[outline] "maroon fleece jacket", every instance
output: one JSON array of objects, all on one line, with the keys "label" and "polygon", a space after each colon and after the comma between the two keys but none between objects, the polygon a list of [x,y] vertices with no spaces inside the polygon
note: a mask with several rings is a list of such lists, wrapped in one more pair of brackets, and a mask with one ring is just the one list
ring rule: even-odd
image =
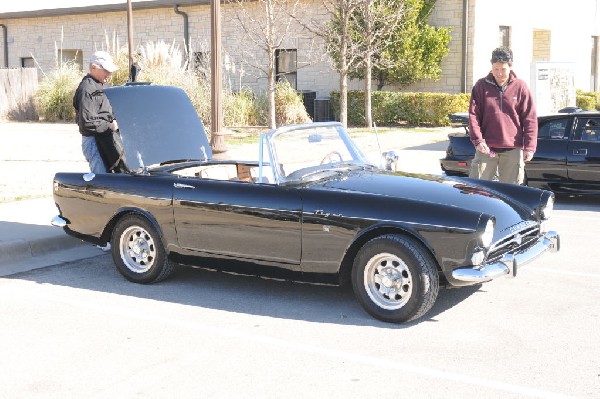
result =
[{"label": "maroon fleece jacket", "polygon": [[492,73],[476,82],[472,89],[469,112],[470,138],[475,147],[484,140],[489,148],[519,148],[535,152],[537,144],[538,125],[535,105],[530,91],[524,81],[517,78],[515,73],[511,70],[509,80],[503,90],[496,84]]}]

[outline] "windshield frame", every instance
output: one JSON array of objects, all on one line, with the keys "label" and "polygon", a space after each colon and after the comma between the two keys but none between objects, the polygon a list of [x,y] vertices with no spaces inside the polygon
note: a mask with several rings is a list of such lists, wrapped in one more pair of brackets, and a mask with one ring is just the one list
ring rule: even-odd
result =
[{"label": "windshield frame", "polygon": [[[320,170],[326,171],[342,167],[346,168],[372,166],[365,155],[351,138],[341,123],[337,122],[317,122],[284,126],[261,135],[259,142],[259,180],[262,181],[267,166],[271,166],[273,178],[276,184],[284,184],[305,182],[302,175],[301,169],[307,169],[307,175],[313,175]],[[299,158],[306,164],[303,168],[291,166],[297,164],[292,162],[292,156],[289,151],[282,150],[287,145],[291,145],[291,139],[308,136],[308,140],[300,140],[294,144],[301,144],[301,148],[294,147],[294,153],[305,154]],[[325,164],[319,152],[314,153],[308,150],[314,150],[317,146],[326,147],[332,152],[339,154],[339,163],[332,160]]]}]

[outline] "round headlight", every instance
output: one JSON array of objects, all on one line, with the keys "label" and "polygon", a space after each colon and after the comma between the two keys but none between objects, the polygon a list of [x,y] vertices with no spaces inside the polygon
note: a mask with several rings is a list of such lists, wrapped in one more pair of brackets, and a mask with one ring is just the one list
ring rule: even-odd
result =
[{"label": "round headlight", "polygon": [[542,207],[541,211],[541,215],[543,219],[549,219],[549,218],[553,211],[554,201],[554,195],[549,195],[546,204]]},{"label": "round headlight", "polygon": [[493,219],[489,219],[486,224],[485,230],[481,236],[481,240],[482,244],[485,248],[489,248],[492,242],[493,238],[495,225],[495,221]]}]

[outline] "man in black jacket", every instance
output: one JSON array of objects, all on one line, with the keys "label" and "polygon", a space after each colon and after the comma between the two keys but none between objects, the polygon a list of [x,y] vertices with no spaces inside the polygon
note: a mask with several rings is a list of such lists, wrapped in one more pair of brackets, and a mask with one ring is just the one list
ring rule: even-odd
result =
[{"label": "man in black jacket", "polygon": [[95,51],[90,58],[89,72],[82,80],[77,89],[73,98],[73,105],[76,111],[76,119],[82,138],[82,151],[89,164],[92,173],[106,173],[113,169],[115,160],[110,158],[110,152],[105,151],[105,144],[112,143],[113,139],[113,132],[118,131],[118,124],[113,114],[111,106],[103,90],[114,71],[118,69],[110,55],[104,51]]}]

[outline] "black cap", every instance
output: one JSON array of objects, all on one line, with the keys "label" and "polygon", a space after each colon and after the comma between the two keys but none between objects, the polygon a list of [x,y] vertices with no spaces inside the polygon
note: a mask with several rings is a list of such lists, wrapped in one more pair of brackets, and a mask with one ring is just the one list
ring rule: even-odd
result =
[{"label": "black cap", "polygon": [[507,47],[499,47],[495,49],[494,49],[492,53],[491,63],[499,62],[503,62],[512,63],[513,61],[513,54],[511,50]]}]

